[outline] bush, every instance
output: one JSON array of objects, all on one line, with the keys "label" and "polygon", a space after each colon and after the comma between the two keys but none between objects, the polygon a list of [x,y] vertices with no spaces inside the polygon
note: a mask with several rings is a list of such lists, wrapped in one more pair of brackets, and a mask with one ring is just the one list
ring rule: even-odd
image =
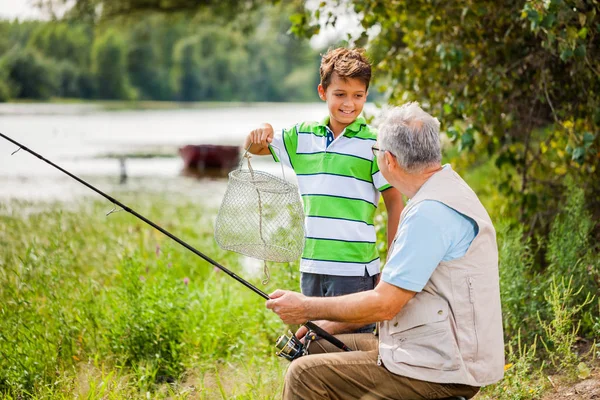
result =
[{"label": "bush", "polygon": [[553,282],[565,279],[572,281],[572,287],[580,289],[573,293],[573,304],[581,304],[588,303],[581,310],[582,314],[577,317],[583,321],[582,333],[588,335],[592,332],[594,320],[598,318],[598,307],[586,300],[591,296],[598,296],[600,288],[600,271],[598,267],[598,250],[590,240],[595,223],[586,207],[583,189],[576,187],[573,182],[568,182],[566,191],[569,195],[564,206],[560,211],[552,223],[547,246],[547,259],[549,266],[546,272],[546,280],[545,291],[551,290]]},{"label": "bush", "polygon": [[505,366],[505,372],[504,379],[497,384],[484,388],[480,395],[484,399],[502,399],[519,400],[538,399],[543,391],[545,387],[543,383],[541,368],[535,370],[535,366],[538,362],[537,351],[537,343],[535,339],[531,344],[522,344],[520,333],[517,333],[515,337],[507,343],[507,363]]},{"label": "bush", "polygon": [[115,289],[116,295],[112,303],[111,311],[115,316],[108,314],[105,323],[109,330],[109,338],[111,351],[118,356],[124,365],[142,369],[144,376],[156,379],[176,379],[183,369],[182,358],[182,349],[183,323],[186,311],[186,284],[167,273],[151,275],[138,254],[125,259],[119,267],[121,278],[120,286]]},{"label": "bush", "polygon": [[8,75],[5,70],[2,69],[2,62],[0,59],[0,102],[4,102],[8,101],[11,97],[11,92],[7,81],[8,79]]},{"label": "bush", "polygon": [[21,48],[16,46],[4,56],[0,65],[0,70],[5,70],[9,84],[14,89],[13,98],[48,99],[56,90],[58,83],[58,78],[56,69],[52,63],[34,50],[27,48]]},{"label": "bush", "polygon": [[135,92],[129,83],[127,72],[126,53],[126,43],[122,36],[115,30],[108,30],[104,35],[97,37],[93,44],[92,53],[92,72],[96,80],[97,96],[102,99],[113,99],[127,100],[135,98]]},{"label": "bush", "polygon": [[567,280],[563,277],[559,282],[554,278],[551,284],[549,291],[544,295],[551,308],[552,313],[551,317],[546,321],[540,319],[540,324],[544,329],[546,341],[543,342],[546,349],[550,360],[553,366],[558,370],[565,370],[572,378],[576,371],[575,368],[578,362],[579,358],[574,348],[577,340],[577,334],[580,327],[580,323],[576,323],[576,317],[580,311],[592,302],[591,296],[589,292],[582,303],[574,303],[582,289],[575,290],[572,285],[573,279],[572,277]]},{"label": "bush", "polygon": [[523,238],[523,231],[521,227],[511,227],[508,222],[499,223],[498,233],[499,243],[499,258],[500,284],[505,336],[508,341],[517,335],[523,333],[526,343],[532,343],[536,335],[541,334],[542,330],[538,323],[538,314],[547,308],[542,295],[542,278],[535,270],[534,255],[530,245],[531,241]]},{"label": "bush", "polygon": [[59,97],[70,98],[77,98],[82,97],[82,91],[80,87],[81,77],[81,71],[73,63],[66,61],[62,61],[57,64],[58,82],[58,90],[57,94]]}]

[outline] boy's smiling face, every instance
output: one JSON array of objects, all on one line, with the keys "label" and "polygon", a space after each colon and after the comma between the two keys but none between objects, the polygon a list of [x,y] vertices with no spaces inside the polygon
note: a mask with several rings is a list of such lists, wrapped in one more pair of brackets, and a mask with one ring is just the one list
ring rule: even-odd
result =
[{"label": "boy's smiling face", "polygon": [[320,84],[318,87],[319,97],[323,100],[327,102],[330,118],[330,127],[335,135],[340,134],[342,130],[356,119],[362,111],[367,98],[368,91],[364,82],[356,78],[341,78],[334,72],[331,77],[330,83],[326,90]]}]

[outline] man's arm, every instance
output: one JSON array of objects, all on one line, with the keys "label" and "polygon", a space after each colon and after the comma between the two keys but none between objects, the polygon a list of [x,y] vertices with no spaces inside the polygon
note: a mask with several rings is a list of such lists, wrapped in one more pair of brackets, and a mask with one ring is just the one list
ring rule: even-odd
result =
[{"label": "man's arm", "polygon": [[[322,320],[316,321],[311,321],[329,333],[333,335],[345,333],[350,333],[355,331],[360,328],[366,326],[363,324],[359,324],[342,322]],[[307,327],[303,325],[296,331],[295,336],[299,339],[303,339],[308,331]]]},{"label": "man's arm", "polygon": [[401,214],[404,208],[404,204],[401,193],[396,189],[392,187],[382,192],[383,199],[386,207],[388,219],[387,222],[387,239],[388,249],[390,248],[396,234]]},{"label": "man's arm", "polygon": [[267,155],[271,154],[269,149],[269,145],[273,140],[274,131],[272,126],[268,123],[264,123],[258,128],[250,132],[245,141],[244,145],[244,149],[247,149],[249,145],[250,147],[248,151],[252,154],[257,155]]},{"label": "man's arm", "polygon": [[365,325],[370,323],[388,320],[393,318],[415,294],[415,292],[405,290],[382,281],[377,287],[373,290],[335,297],[307,297],[297,292],[277,290],[270,295],[271,299],[266,302],[266,307],[276,312],[285,324],[300,324],[310,320],[325,320],[350,323],[355,323]]}]

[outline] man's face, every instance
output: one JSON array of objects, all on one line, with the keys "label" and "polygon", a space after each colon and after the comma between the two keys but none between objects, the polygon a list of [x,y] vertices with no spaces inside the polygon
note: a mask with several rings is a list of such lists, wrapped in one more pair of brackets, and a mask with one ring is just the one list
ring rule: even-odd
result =
[{"label": "man's face", "polygon": [[320,98],[326,101],[329,109],[331,127],[335,130],[337,128],[344,128],[353,122],[359,115],[362,111],[367,98],[367,87],[361,80],[354,78],[341,79],[336,73],[333,73],[330,84],[325,91],[321,85],[318,87]]}]

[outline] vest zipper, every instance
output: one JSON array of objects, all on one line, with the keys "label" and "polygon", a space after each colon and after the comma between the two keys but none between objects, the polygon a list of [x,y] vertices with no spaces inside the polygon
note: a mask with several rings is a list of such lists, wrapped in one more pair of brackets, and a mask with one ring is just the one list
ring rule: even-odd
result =
[{"label": "vest zipper", "polygon": [[380,366],[382,365],[381,348],[381,330],[382,332],[381,326],[382,322],[378,322],[376,326],[377,337],[378,341],[378,350],[377,361],[377,365]]},{"label": "vest zipper", "polygon": [[[478,352],[478,337],[476,321],[475,302],[474,294],[473,281],[472,277],[468,277],[467,280],[468,280],[469,292],[469,297],[472,308],[473,323],[473,327],[475,335],[475,356],[477,356]],[[471,362],[473,362],[473,359],[471,359]]]},{"label": "vest zipper", "polygon": [[468,277],[469,295],[469,299],[471,304],[474,304],[475,302],[474,297],[474,293],[473,282],[472,277]]}]

